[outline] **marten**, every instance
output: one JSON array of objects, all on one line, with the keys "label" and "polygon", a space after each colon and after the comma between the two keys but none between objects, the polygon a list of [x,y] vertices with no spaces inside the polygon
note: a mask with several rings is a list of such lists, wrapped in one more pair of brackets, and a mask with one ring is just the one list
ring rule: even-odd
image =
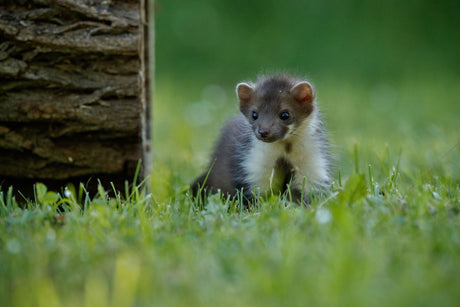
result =
[{"label": "marten", "polygon": [[240,114],[230,119],[222,130],[217,142],[208,169],[192,183],[192,191],[196,197],[200,192],[215,193],[220,190],[222,194],[236,196],[240,191],[245,199],[245,204],[250,203],[254,196],[272,192],[280,193],[288,192],[294,202],[306,205],[310,203],[310,196],[326,191],[330,181],[330,169],[329,146],[325,130],[317,104],[314,89],[310,82],[287,74],[260,76],[255,83],[245,81],[236,85]]}]

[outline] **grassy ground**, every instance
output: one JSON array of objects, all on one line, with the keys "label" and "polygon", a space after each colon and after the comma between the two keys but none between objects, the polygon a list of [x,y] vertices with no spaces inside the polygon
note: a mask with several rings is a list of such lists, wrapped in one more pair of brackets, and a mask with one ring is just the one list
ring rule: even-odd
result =
[{"label": "grassy ground", "polygon": [[[83,188],[71,187],[63,193],[50,192],[42,185],[37,185],[37,198],[29,203],[29,208],[22,210],[8,193],[0,195],[0,298],[5,306],[52,306],[69,305],[106,306],[234,305],[405,306],[456,306],[460,300],[460,202],[458,148],[458,137],[453,129],[457,123],[450,104],[431,104],[441,92],[432,86],[404,84],[393,90],[408,101],[416,101],[421,111],[411,117],[411,106],[398,107],[392,100],[389,107],[365,105],[370,92],[383,90],[355,86],[318,83],[320,100],[327,117],[338,160],[331,195],[317,200],[306,210],[277,197],[261,200],[258,207],[248,212],[213,195],[205,208],[193,203],[185,191],[188,183],[205,165],[207,152],[222,120],[235,110],[232,88],[227,89],[214,85],[194,86],[182,97],[173,96],[173,83],[160,82],[156,110],[156,166],[153,175],[152,194],[147,195],[135,184],[128,194],[110,199],[102,189],[95,199],[83,202]],[[197,123],[188,118],[196,106],[198,116],[205,116],[199,105],[212,98],[216,101],[215,116]],[[454,98],[444,93],[444,102]]]},{"label": "grassy ground", "polygon": [[[430,184],[417,179],[412,186],[401,187],[397,169],[388,169],[389,176],[380,182],[372,182],[362,174],[351,174],[341,188],[338,184],[330,198],[315,202],[308,211],[282,202],[277,198],[268,199],[252,212],[239,212],[238,207],[228,211],[228,204],[213,196],[205,210],[198,208],[185,195],[179,195],[171,202],[152,205],[144,194],[135,189],[128,199],[109,199],[103,194],[83,206],[74,193],[63,198],[43,191],[27,211],[19,209],[7,195],[2,195],[0,240],[2,244],[1,262],[0,297],[7,306],[112,305],[120,306],[179,305],[286,305],[433,306],[455,306],[458,302],[460,277],[459,189],[443,177]],[[66,214],[57,213],[56,206],[65,202]]]}]

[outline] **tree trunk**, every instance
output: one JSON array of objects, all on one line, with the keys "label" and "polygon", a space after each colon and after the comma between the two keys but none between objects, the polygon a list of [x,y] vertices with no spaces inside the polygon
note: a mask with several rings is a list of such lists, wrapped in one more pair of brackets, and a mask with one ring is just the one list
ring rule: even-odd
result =
[{"label": "tree trunk", "polygon": [[139,160],[144,160],[144,170],[148,171],[150,153],[149,114],[150,91],[148,45],[147,0],[22,0],[0,1],[0,185],[5,186],[12,182],[20,189],[34,181],[48,181],[64,185],[68,181],[99,177],[116,182],[132,179]]}]

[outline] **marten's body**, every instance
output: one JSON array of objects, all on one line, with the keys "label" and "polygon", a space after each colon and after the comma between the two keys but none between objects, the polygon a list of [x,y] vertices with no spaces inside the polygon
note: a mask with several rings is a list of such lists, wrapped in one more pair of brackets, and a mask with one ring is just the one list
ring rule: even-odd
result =
[{"label": "marten's body", "polygon": [[[241,83],[237,85],[237,94],[240,104],[241,114],[231,119],[223,129],[212,156],[209,169],[193,183],[192,187],[195,193],[201,187],[209,193],[215,192],[220,189],[222,193],[233,195],[241,188],[246,198],[251,198],[256,190],[263,192],[284,192],[289,184],[291,194],[296,201],[308,203],[308,196],[312,191],[326,187],[330,180],[328,146],[316,103],[313,88],[309,82],[286,75],[276,75],[261,78],[255,83]],[[300,199],[303,191],[304,198]]]}]

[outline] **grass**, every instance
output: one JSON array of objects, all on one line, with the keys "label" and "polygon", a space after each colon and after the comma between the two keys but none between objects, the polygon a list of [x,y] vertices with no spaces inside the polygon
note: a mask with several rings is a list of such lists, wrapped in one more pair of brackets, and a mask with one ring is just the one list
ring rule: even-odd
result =
[{"label": "grass", "polygon": [[[36,198],[29,201],[27,208],[21,208],[10,190],[0,195],[0,301],[6,306],[122,306],[233,305],[402,306],[456,306],[460,300],[460,201],[458,148],[455,124],[454,92],[444,92],[440,104],[430,105],[431,98],[442,94],[432,84],[428,91],[424,84],[406,84],[397,89],[401,97],[408,97],[398,109],[379,112],[365,104],[370,90],[366,86],[352,87],[331,82],[319,87],[320,100],[327,117],[338,160],[331,193],[323,198],[314,200],[308,209],[301,208],[275,196],[260,200],[260,205],[249,212],[215,195],[209,197],[207,206],[203,207],[193,202],[187,192],[187,185],[205,164],[211,138],[217,134],[220,121],[235,109],[231,88],[195,84],[179,98],[173,94],[173,83],[159,80],[157,98],[155,136],[155,169],[152,175],[152,194],[146,194],[143,185],[134,183],[127,194],[109,198],[101,187],[96,197],[85,200],[85,188],[69,186],[65,191],[48,191],[44,185],[36,185]],[[210,99],[217,101],[213,111],[218,115],[198,124],[186,118],[195,110],[199,116]],[[417,116],[412,115],[411,100],[419,104]],[[437,128],[421,125],[429,118]]]},{"label": "grass", "polygon": [[435,305],[454,306],[459,300],[460,269],[459,188],[443,178],[429,184],[416,177],[413,185],[403,187],[397,168],[391,168],[383,181],[361,173],[351,174],[341,187],[338,183],[328,198],[316,200],[307,210],[273,197],[264,201],[260,207],[250,211],[233,210],[217,196],[211,196],[205,209],[197,207],[185,193],[176,195],[172,201],[154,204],[138,185],[127,197],[108,198],[104,190],[84,205],[78,200],[78,192],[55,193],[42,190],[41,195],[25,209],[20,208],[10,193],[0,195],[1,254],[0,298],[7,306],[57,305],[96,306],[205,305],[286,305],[431,306]]}]

